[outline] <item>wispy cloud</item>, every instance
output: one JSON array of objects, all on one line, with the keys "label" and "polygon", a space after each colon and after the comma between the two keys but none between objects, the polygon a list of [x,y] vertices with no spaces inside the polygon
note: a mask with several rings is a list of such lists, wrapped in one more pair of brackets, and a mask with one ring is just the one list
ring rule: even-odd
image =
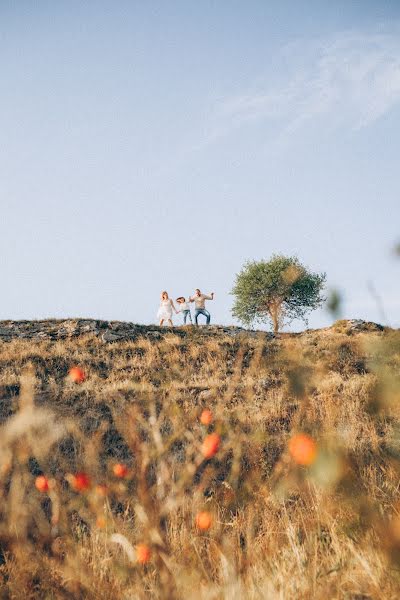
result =
[{"label": "wispy cloud", "polygon": [[281,56],[286,74],[273,84],[266,82],[242,93],[220,98],[214,106],[213,117],[201,146],[208,145],[237,129],[258,121],[278,125],[276,137],[287,137],[313,121],[322,120],[330,129],[342,126],[356,130],[372,124],[400,102],[400,37],[393,32],[363,33],[346,32],[338,34],[327,41],[318,40],[298,42],[283,49]]}]

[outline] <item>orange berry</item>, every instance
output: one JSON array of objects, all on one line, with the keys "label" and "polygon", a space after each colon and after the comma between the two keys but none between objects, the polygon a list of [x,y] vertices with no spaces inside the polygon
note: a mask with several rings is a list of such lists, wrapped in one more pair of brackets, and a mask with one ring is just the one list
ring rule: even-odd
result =
[{"label": "orange berry", "polygon": [[210,409],[204,409],[201,414],[200,419],[201,424],[205,425],[209,425],[212,423],[213,419],[213,415]]},{"label": "orange berry", "polygon": [[145,544],[141,543],[136,546],[136,558],[137,562],[141,564],[145,564],[149,562],[151,558],[151,549]]},{"label": "orange berry", "polygon": [[81,383],[86,380],[86,376],[83,370],[79,367],[72,367],[69,371],[69,376],[71,380],[75,383]]},{"label": "orange berry", "polygon": [[96,526],[101,529],[104,529],[106,525],[106,519],[102,516],[98,516],[96,520]]},{"label": "orange berry", "polygon": [[127,476],[128,472],[128,467],[124,464],[120,463],[116,463],[113,467],[113,472],[116,477],[123,478]]},{"label": "orange berry", "polygon": [[49,485],[48,478],[43,475],[41,475],[35,478],[35,487],[41,492],[47,492],[49,489]]},{"label": "orange berry", "polygon": [[212,457],[216,454],[219,449],[221,441],[220,436],[215,432],[206,436],[203,442],[201,450],[204,457],[208,459]]},{"label": "orange berry", "polygon": [[209,530],[212,524],[212,517],[210,513],[206,511],[202,511],[197,514],[195,520],[196,525],[198,529],[205,531]]},{"label": "orange berry", "polygon": [[77,472],[72,478],[71,483],[74,490],[79,492],[87,490],[90,486],[91,484],[89,476],[86,473],[82,472]]},{"label": "orange berry", "polygon": [[295,434],[289,441],[289,451],[294,461],[298,464],[304,466],[309,466],[315,461],[317,453],[317,444],[313,438],[306,434]]}]

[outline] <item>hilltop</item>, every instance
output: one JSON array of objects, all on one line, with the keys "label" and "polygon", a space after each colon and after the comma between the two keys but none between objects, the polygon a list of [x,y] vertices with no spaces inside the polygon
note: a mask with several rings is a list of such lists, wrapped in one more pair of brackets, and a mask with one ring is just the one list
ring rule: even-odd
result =
[{"label": "hilltop", "polygon": [[[214,325],[201,327],[183,326],[171,328],[125,322],[87,319],[47,320],[35,321],[0,321],[0,419],[9,414],[17,407],[9,399],[19,393],[19,380],[26,366],[33,365],[37,380],[38,402],[45,402],[55,391],[49,382],[54,382],[62,393],[63,401],[58,403],[58,410],[65,411],[71,403],[74,415],[83,399],[88,412],[95,411],[100,398],[109,387],[126,398],[135,398],[137,385],[145,377],[147,386],[155,385],[159,390],[161,377],[164,387],[179,388],[195,397],[195,390],[226,389],[233,374],[233,365],[238,356],[248,365],[256,349],[262,348],[263,355],[269,359],[265,364],[274,360],[279,351],[292,353],[295,346],[301,352],[295,359],[313,363],[322,355],[331,355],[331,363],[335,364],[338,352],[341,357],[337,365],[353,360],[364,363],[366,359],[365,340],[384,335],[385,328],[378,324],[358,320],[337,322],[334,326],[318,330],[308,330],[302,333],[282,333],[277,336],[270,332],[243,329],[239,327]],[[79,390],[66,384],[68,369],[75,364],[80,365],[88,375],[88,380]],[[182,363],[183,357],[185,370],[178,374],[173,362]],[[212,366],[207,366],[212,355]],[[281,387],[275,380],[274,387]]]},{"label": "hilltop", "polygon": [[[71,338],[86,335],[92,335],[98,337],[103,341],[108,342],[128,340],[134,340],[141,337],[153,340],[158,340],[172,333],[184,338],[195,335],[212,337],[224,335],[233,336],[264,336],[267,340],[276,337],[273,333],[262,331],[251,330],[235,326],[223,326],[219,325],[201,326],[194,328],[190,326],[164,327],[153,325],[142,325],[129,322],[88,319],[47,319],[34,321],[24,320],[16,321],[10,320],[0,321],[0,341],[9,341],[13,339],[28,339],[37,341],[44,340],[55,340]],[[384,327],[378,324],[361,320],[350,320],[346,321],[339,321],[333,326],[335,330],[350,333],[371,331],[384,331]],[[319,330],[309,330],[305,333],[312,331],[328,331],[332,328],[326,328]],[[287,336],[291,334],[279,334]]]},{"label": "hilltop", "polygon": [[[231,327],[169,328],[84,319],[33,321],[4,321],[0,323],[0,556],[0,591],[5,599],[24,595],[31,598],[218,598],[398,598],[400,585],[397,575],[400,552],[399,490],[400,424],[400,332],[362,321],[340,321],[330,328],[280,335]],[[152,557],[148,565],[138,565],[136,544],[146,544]],[[204,458],[204,440],[208,434],[218,435],[214,455]],[[198,511],[209,514],[213,525],[204,532],[195,525]],[[85,380],[75,384],[67,374],[73,365],[83,370]],[[35,490],[35,478],[42,475],[50,482],[48,493]],[[76,475],[83,472],[89,483],[84,489],[77,488]],[[211,410],[212,422],[199,423],[203,409]],[[294,452],[293,442],[299,434],[302,446]]]}]

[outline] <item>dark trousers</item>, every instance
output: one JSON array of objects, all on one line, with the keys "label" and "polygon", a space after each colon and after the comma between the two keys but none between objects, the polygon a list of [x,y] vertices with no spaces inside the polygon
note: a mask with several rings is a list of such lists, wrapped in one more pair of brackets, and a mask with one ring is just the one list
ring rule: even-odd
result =
[{"label": "dark trousers", "polygon": [[183,316],[184,324],[186,324],[187,317],[188,317],[191,324],[192,324],[191,310],[183,310],[182,312]]},{"label": "dark trousers", "polygon": [[195,324],[198,325],[198,316],[201,314],[205,316],[206,318],[206,324],[208,325],[210,322],[210,313],[204,308],[197,308],[199,309],[195,309],[195,313],[194,316],[195,320]]}]

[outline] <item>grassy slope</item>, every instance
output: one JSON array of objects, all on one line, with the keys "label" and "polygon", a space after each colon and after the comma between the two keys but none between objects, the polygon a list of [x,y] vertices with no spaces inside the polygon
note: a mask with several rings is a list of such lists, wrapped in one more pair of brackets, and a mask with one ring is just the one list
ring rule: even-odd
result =
[{"label": "grassy slope", "polygon": [[[78,597],[291,598],[394,598],[400,595],[400,583],[397,575],[400,533],[396,518],[399,503],[397,449],[400,348],[398,331],[350,333],[344,326],[266,340],[264,335],[187,334],[184,338],[173,332],[153,341],[145,338],[106,344],[93,335],[58,341],[15,340],[0,345],[0,417],[3,427],[0,443],[1,507],[0,541],[5,561],[1,589],[5,597]],[[318,460],[309,468],[301,468],[289,458],[288,441],[295,431],[307,431],[319,444]],[[199,424],[199,414],[204,407],[212,409],[216,421],[208,430],[216,430],[222,438],[221,450],[211,462],[202,460],[200,448],[208,429]],[[153,550],[153,559],[145,568],[130,563],[129,552],[110,540],[114,533],[121,533],[129,546],[144,540]],[[90,474],[94,487],[85,495],[73,493],[66,481],[77,470]],[[210,531],[202,534],[192,525],[196,511],[208,509],[215,521]],[[50,502],[34,489],[34,477],[41,472],[54,479]],[[80,364],[88,378],[79,386],[66,379],[70,365]],[[121,483],[111,472],[116,461],[129,465],[129,477]],[[96,494],[94,483],[108,484],[106,499]]]}]

